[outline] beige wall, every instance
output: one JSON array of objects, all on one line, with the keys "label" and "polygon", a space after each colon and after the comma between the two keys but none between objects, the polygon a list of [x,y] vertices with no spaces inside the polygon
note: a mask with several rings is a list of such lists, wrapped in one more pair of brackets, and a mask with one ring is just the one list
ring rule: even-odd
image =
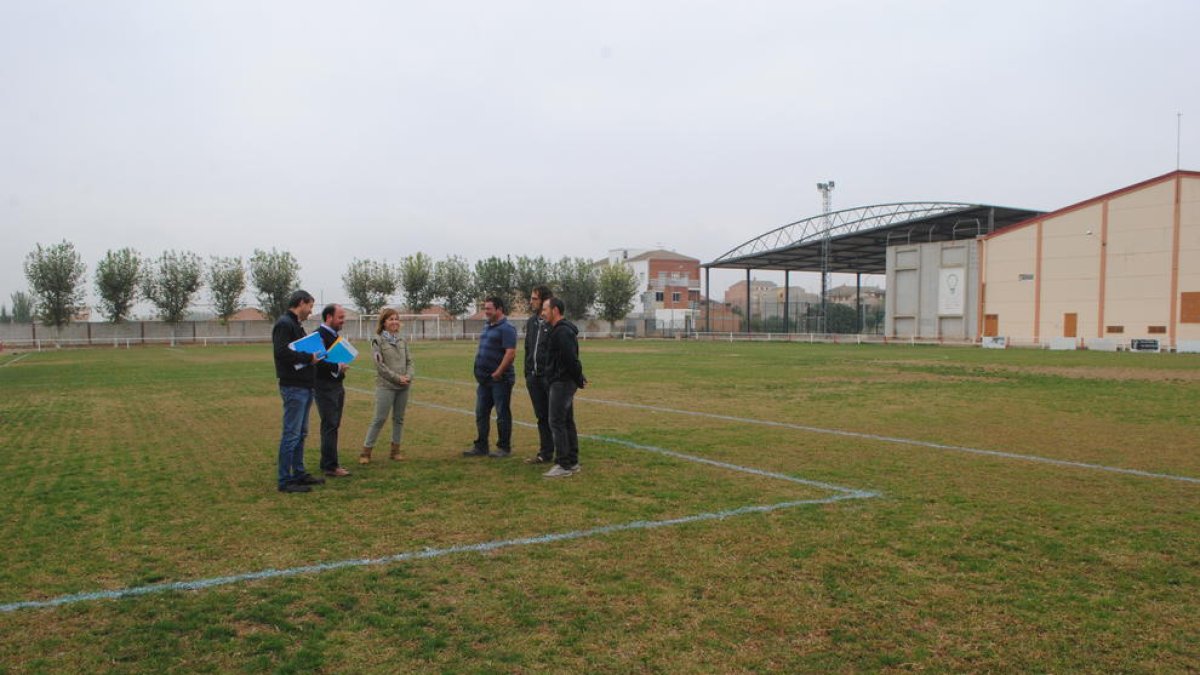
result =
[{"label": "beige wall", "polygon": [[[1037,226],[1028,226],[985,241],[984,276],[984,314],[998,314],[998,335],[1016,337],[1032,337],[1034,333],[1033,316],[1033,307],[1035,299]],[[1035,275],[1030,279],[1022,279],[1022,275]]]},{"label": "beige wall", "polygon": [[1167,326],[1170,321],[1172,250],[1175,180],[1111,199],[1109,210],[1105,326],[1123,325],[1125,337],[1157,337],[1149,334],[1149,325]]},{"label": "beige wall", "polygon": [[1054,337],[1064,337],[1064,314],[1073,313],[1077,316],[1076,337],[1100,337],[1096,334],[1099,311],[1099,288],[1103,205],[1097,204],[1044,221],[1042,229],[1042,264],[1040,336],[1044,339]]},{"label": "beige wall", "polygon": [[[1106,337],[1125,342],[1134,338],[1156,338],[1165,343],[1200,339],[1200,323],[1179,323],[1179,293],[1200,291],[1200,176],[1179,174],[1142,187],[1116,192],[1013,230],[1000,232],[984,240],[984,314],[999,315],[999,334],[1018,340],[1038,339],[1043,342],[1064,335],[1064,314],[1077,314],[1076,336],[1083,339]],[[1176,185],[1180,183],[1178,246],[1176,242]],[[1035,274],[1033,281],[1020,281],[1021,274]],[[1116,325],[1124,329],[1119,333],[1106,330]],[[1151,327],[1162,327],[1166,332],[1151,332]]]},{"label": "beige wall", "polygon": [[[1178,292],[1200,292],[1200,178],[1184,178],[1182,188],[1181,203]],[[1181,340],[1200,340],[1200,323],[1179,323],[1177,338]],[[1178,305],[1176,309],[1177,317],[1179,310]]]}]

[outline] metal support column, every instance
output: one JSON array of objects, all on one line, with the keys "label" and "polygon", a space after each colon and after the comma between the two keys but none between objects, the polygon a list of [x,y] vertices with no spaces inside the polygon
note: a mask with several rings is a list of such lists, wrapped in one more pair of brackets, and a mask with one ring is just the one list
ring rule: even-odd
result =
[{"label": "metal support column", "polygon": [[751,325],[750,321],[751,315],[751,268],[746,268],[746,299],[745,322],[745,332],[747,333],[751,332]]},{"label": "metal support column", "polygon": [[861,273],[856,273],[856,301],[855,305],[856,311],[856,316],[857,332],[861,334],[864,330],[864,323],[862,310],[861,291]]},{"label": "metal support column", "polygon": [[785,270],[784,299],[783,319],[784,319],[784,334],[790,334],[791,328],[789,320],[790,288],[789,278],[790,272],[789,270]]},{"label": "metal support column", "polygon": [[710,268],[705,266],[705,287],[704,289],[705,295],[702,301],[705,308],[705,331],[711,333],[711,323],[712,303],[710,277]]}]

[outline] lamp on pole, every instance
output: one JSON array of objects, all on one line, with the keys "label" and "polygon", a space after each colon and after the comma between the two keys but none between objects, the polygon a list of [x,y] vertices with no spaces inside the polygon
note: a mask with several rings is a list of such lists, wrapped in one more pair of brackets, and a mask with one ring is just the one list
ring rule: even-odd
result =
[{"label": "lamp on pole", "polygon": [[817,188],[822,196],[822,212],[824,216],[824,226],[821,249],[821,295],[820,328],[821,332],[828,332],[827,317],[827,297],[830,272],[831,224],[829,216],[832,209],[832,192],[835,186],[835,181],[830,181],[818,183]]}]

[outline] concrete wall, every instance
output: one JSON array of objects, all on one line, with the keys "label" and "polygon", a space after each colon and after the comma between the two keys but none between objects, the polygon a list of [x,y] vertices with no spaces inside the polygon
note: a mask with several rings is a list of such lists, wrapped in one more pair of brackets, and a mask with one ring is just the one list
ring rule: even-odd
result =
[{"label": "concrete wall", "polygon": [[973,339],[977,333],[978,245],[975,240],[960,240],[888,247],[886,258],[888,292],[886,296],[885,336],[898,338]]}]

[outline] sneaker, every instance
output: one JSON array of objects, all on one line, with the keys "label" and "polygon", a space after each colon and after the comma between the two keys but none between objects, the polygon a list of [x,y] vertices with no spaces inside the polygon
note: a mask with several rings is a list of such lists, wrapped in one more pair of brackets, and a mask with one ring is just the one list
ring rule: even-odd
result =
[{"label": "sneaker", "polygon": [[543,477],[548,478],[559,478],[572,476],[577,471],[572,469],[568,469],[556,464],[548,471],[543,474]]},{"label": "sneaker", "polygon": [[293,479],[292,483],[305,486],[318,485],[322,485],[326,482],[324,478],[316,477],[309,473],[305,473]]},{"label": "sneaker", "polygon": [[488,457],[495,458],[505,458],[510,457],[512,453],[510,449],[499,448],[495,451],[488,453]]},{"label": "sneaker", "polygon": [[324,471],[324,475],[330,477],[345,477],[351,475],[349,471],[339,466],[337,469]]},{"label": "sneaker", "polygon": [[312,488],[307,485],[305,485],[294,483],[287,483],[278,487],[278,491],[284,493],[306,493],[311,492]]},{"label": "sneaker", "polygon": [[551,460],[539,454],[525,459],[523,463],[532,465],[536,464],[540,464],[549,463]]},{"label": "sneaker", "polygon": [[486,456],[490,453],[485,449],[481,449],[477,447],[465,451],[461,454],[465,457],[479,457]]},{"label": "sneaker", "polygon": [[581,466],[578,462],[571,467],[567,469],[573,473],[577,473],[581,470]]}]

